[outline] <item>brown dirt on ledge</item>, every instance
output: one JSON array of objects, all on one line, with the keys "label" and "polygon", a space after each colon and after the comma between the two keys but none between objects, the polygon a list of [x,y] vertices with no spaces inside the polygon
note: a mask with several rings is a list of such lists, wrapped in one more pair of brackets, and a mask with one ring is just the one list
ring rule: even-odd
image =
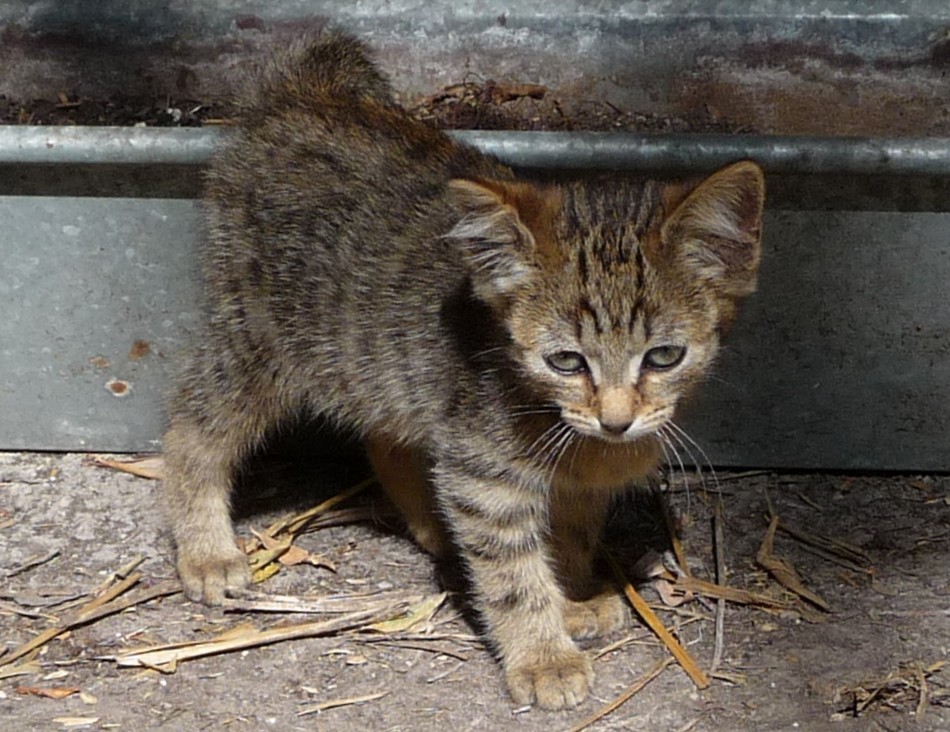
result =
[{"label": "brown dirt on ledge", "polygon": [[[517,83],[488,82],[467,82],[451,85],[407,107],[416,118],[443,129],[509,130],[554,130],[623,131],[649,133],[675,133],[708,132],[740,133],[753,131],[719,118],[706,108],[686,117],[658,115],[622,109],[608,102],[573,102],[569,108],[542,86]],[[0,124],[43,125],[190,127],[233,123],[236,108],[226,103],[163,96],[141,97],[117,93],[103,99],[63,93],[56,99],[17,100],[0,94]]]}]

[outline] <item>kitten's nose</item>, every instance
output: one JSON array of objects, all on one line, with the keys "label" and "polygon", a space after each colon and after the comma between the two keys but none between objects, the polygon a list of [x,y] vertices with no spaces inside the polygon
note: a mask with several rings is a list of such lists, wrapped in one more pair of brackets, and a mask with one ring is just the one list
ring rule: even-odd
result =
[{"label": "kitten's nose", "polygon": [[632,420],[628,420],[604,419],[603,417],[599,419],[601,428],[604,432],[615,435],[620,435],[626,432],[632,424]]}]

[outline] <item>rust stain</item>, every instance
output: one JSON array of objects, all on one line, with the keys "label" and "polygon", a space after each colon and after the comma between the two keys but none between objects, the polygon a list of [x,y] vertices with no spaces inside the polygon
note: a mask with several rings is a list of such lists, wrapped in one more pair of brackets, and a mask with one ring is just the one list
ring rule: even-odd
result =
[{"label": "rust stain", "polygon": [[126,381],[118,379],[112,379],[106,383],[106,389],[112,393],[115,397],[126,397],[131,391],[131,384]]},{"label": "rust stain", "polygon": [[150,343],[144,340],[138,339],[133,342],[133,343],[129,353],[129,359],[134,360],[139,360],[150,354],[151,350]]},{"label": "rust stain", "polygon": [[104,356],[100,355],[96,355],[88,359],[89,364],[98,369],[105,369],[110,367],[111,363],[109,359]]},{"label": "rust stain", "polygon": [[724,65],[718,69],[683,78],[678,86],[670,95],[670,104],[675,114],[682,114],[703,105],[715,118],[765,133],[790,135],[925,136],[943,136],[950,133],[950,115],[945,100],[934,92],[934,79],[924,75],[906,75],[899,81],[878,73],[834,73],[817,69],[810,75],[797,75],[784,71],[761,75]]}]

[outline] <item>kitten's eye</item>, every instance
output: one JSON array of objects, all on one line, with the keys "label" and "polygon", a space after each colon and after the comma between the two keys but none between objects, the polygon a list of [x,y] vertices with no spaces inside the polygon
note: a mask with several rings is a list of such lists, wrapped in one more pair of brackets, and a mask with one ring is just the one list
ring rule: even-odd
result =
[{"label": "kitten's eye", "polygon": [[558,373],[568,375],[584,373],[588,371],[588,365],[583,355],[573,351],[562,351],[545,356],[545,361],[549,368]]},{"label": "kitten's eye", "polygon": [[683,359],[686,353],[686,347],[669,345],[650,349],[644,356],[643,361],[643,365],[648,368],[656,370],[664,370],[672,368],[680,363]]}]

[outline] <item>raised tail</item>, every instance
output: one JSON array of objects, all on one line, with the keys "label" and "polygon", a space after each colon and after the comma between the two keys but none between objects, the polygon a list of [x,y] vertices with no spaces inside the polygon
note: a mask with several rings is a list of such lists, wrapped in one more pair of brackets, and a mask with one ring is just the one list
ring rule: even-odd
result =
[{"label": "raised tail", "polygon": [[368,97],[385,104],[393,103],[393,93],[388,77],[379,70],[371,59],[368,47],[356,37],[334,29],[315,36],[306,36],[293,42],[286,48],[274,53],[251,83],[245,85],[245,89],[239,100],[245,123],[253,124],[255,118],[268,115],[278,110],[292,107],[318,109],[326,104],[327,98],[352,97]]}]

